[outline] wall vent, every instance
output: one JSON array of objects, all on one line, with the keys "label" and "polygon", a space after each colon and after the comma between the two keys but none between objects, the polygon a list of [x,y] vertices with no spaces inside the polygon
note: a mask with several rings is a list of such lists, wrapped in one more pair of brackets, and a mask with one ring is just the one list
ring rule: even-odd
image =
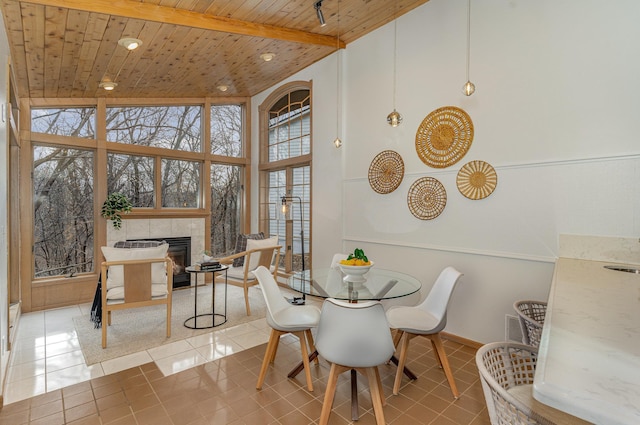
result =
[{"label": "wall vent", "polygon": [[505,317],[505,340],[510,341],[522,343],[523,339],[522,329],[521,328],[519,319],[517,316],[506,314]]}]

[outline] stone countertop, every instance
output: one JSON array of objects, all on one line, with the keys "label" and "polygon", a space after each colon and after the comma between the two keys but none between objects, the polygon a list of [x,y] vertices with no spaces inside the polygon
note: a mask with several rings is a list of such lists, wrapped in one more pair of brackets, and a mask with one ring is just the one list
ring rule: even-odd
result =
[{"label": "stone countertop", "polygon": [[556,264],[550,292],[534,382],[534,397],[541,402],[596,424],[617,425],[640,425],[640,274],[608,270],[602,266],[616,263],[566,258],[559,258]]}]

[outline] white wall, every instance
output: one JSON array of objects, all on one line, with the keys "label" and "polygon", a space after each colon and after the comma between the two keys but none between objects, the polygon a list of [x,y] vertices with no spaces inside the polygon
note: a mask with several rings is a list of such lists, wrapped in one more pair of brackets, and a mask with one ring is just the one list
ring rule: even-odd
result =
[{"label": "white wall", "polygon": [[[453,264],[465,274],[452,300],[447,331],[480,342],[504,339],[504,314],[513,314],[512,303],[519,299],[546,299],[558,250],[559,234],[573,234],[628,237],[640,237],[640,146],[636,124],[640,106],[638,83],[640,60],[632,41],[640,39],[640,3],[632,0],[609,2],[540,0],[488,0],[472,2],[470,79],[476,84],[476,94],[466,98],[460,91],[466,79],[466,0],[433,0],[397,20],[397,108],[405,119],[400,127],[393,129],[386,124],[385,117],[393,108],[393,22],[353,43],[343,52],[344,92],[344,146],[339,152],[330,146],[335,126],[335,55],[317,63],[292,79],[314,80],[313,163],[314,265],[329,264],[330,253],[362,247],[380,267],[406,270],[420,279],[427,291],[443,267]],[[445,169],[433,169],[422,163],[415,151],[415,133],[422,120],[434,109],[451,105],[465,109],[473,121],[475,133],[471,147],[464,159]],[[447,205],[440,217],[427,221],[416,219],[407,208],[407,192],[412,183],[424,175],[439,179],[447,190]],[[499,174],[497,190],[485,200],[471,201],[460,194],[455,183],[457,171],[471,159],[489,162]],[[404,181],[396,191],[385,196],[373,192],[368,181],[368,168],[375,155],[389,148],[401,154],[405,165]],[[257,144],[257,111],[251,131]],[[267,93],[255,97],[252,109],[256,109]]]}]

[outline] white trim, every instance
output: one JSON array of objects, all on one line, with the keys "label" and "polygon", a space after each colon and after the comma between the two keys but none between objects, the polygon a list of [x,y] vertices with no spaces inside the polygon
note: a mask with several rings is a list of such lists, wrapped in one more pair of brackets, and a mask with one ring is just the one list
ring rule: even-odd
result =
[{"label": "white trim", "polygon": [[482,250],[450,246],[446,246],[429,244],[413,243],[405,241],[383,241],[345,236],[342,242],[358,242],[389,246],[397,246],[409,248],[431,250],[464,254],[503,258],[536,262],[551,263],[555,263],[558,257],[529,255],[513,252]]}]

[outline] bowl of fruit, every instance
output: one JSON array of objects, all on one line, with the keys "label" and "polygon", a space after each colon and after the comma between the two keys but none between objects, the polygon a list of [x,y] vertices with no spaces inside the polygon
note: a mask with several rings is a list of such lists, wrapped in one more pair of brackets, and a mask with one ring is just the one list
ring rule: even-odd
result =
[{"label": "bowl of fruit", "polygon": [[367,280],[364,276],[373,266],[375,263],[369,260],[362,249],[356,248],[353,253],[348,255],[347,259],[341,260],[338,265],[341,270],[345,275],[343,279],[346,282],[364,282]]}]

